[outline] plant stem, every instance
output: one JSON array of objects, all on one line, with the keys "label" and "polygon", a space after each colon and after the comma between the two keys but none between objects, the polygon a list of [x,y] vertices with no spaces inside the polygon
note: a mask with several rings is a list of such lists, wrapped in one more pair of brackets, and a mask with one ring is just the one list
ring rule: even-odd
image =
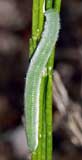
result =
[{"label": "plant stem", "polygon": [[[53,49],[52,53],[49,59],[47,66],[48,75],[47,78],[48,80],[47,85],[46,100],[46,124],[47,136],[46,134],[47,140],[47,147],[46,145],[47,151],[47,158],[45,159],[50,160],[52,160],[52,76],[54,61],[54,57],[55,49]],[[55,4],[54,7],[59,13],[60,9],[61,1],[59,0],[55,0]],[[51,6],[50,0],[45,0],[47,1],[46,5],[47,3],[46,8],[48,8],[46,9],[51,8],[52,4]],[[50,7],[49,5],[50,2]]]},{"label": "plant stem", "polygon": [[54,3],[54,8],[59,12],[60,12],[61,4],[61,0],[55,0]]},{"label": "plant stem", "polygon": [[[52,60],[54,60],[54,57],[52,55],[54,55],[54,52],[53,52],[50,58],[49,59],[47,66],[47,82],[46,97],[46,111],[45,109],[46,115],[46,140],[47,138],[46,142],[47,140],[46,151],[47,156],[46,159],[48,160],[52,160],[52,73],[50,73],[50,67],[52,71]],[[46,0],[46,9],[52,8],[52,0]]]},{"label": "plant stem", "polygon": [[42,113],[42,153],[41,160],[46,160],[46,124],[45,121],[46,123],[45,110],[45,105],[46,107],[45,103],[46,91],[45,93],[46,87],[46,80],[47,82],[46,72],[44,78],[43,76],[44,82],[44,89],[43,100]]},{"label": "plant stem", "polygon": [[[33,8],[32,15],[33,13],[32,18],[32,38],[30,40],[30,44],[29,48],[30,52],[30,55],[32,55],[37,46],[37,44],[41,36],[41,32],[42,34],[44,20],[43,7],[44,0],[33,0]],[[40,104],[39,119],[39,138],[38,136],[39,143],[38,147],[35,152],[32,153],[32,160],[41,160],[42,154],[42,137],[43,139],[42,132],[42,128],[43,122],[42,117],[43,117],[42,113],[43,103],[43,96],[44,98],[43,94],[45,86],[44,78],[43,77],[41,82],[40,97]]]},{"label": "plant stem", "polygon": [[47,135],[47,147],[46,145],[47,153],[47,160],[52,160],[52,77],[50,74],[48,77],[47,87],[47,91],[46,98],[47,99],[46,104],[46,121]]},{"label": "plant stem", "polygon": [[52,8],[52,0],[46,0],[46,10]]},{"label": "plant stem", "polygon": [[[38,27],[39,13],[39,0],[33,0],[33,4],[32,13],[32,38],[30,39],[29,50],[30,51],[29,55],[31,58],[31,56],[34,52],[35,49],[37,45],[37,41],[38,39],[37,35]],[[37,148],[36,151],[32,153],[32,158],[31,156],[32,160],[38,160],[38,157]]]},{"label": "plant stem", "polygon": [[33,49],[34,51],[37,45],[37,41],[38,37],[37,38],[38,33],[37,35],[38,31],[38,27],[39,15],[39,0],[33,0],[33,4],[32,17],[32,35],[33,45]]},{"label": "plant stem", "polygon": [[37,45],[37,38],[38,40],[37,35],[38,26],[39,12],[39,0],[33,0],[32,13],[32,36],[29,41],[29,57],[31,57]]},{"label": "plant stem", "polygon": [[[43,121],[44,123],[43,114],[43,108],[45,107],[44,102],[44,96],[45,90],[44,92],[45,86],[45,77],[42,77],[40,91],[40,103],[39,118],[39,139],[38,152],[37,150],[38,154],[38,159],[36,160],[47,160],[42,158],[44,157],[41,157],[44,155],[43,150],[43,146],[45,139],[44,141],[43,136],[45,133],[44,132],[46,131],[43,131]],[[38,41],[41,37],[41,34],[43,30],[44,19],[43,8],[44,0],[40,0],[39,5],[39,13],[38,28]],[[45,149],[45,144],[44,146],[44,151]]]},{"label": "plant stem", "polygon": [[40,0],[39,5],[39,25],[38,23],[39,31],[39,35],[38,33],[39,40],[41,38],[41,34],[44,28],[44,15],[43,10],[44,0]]}]

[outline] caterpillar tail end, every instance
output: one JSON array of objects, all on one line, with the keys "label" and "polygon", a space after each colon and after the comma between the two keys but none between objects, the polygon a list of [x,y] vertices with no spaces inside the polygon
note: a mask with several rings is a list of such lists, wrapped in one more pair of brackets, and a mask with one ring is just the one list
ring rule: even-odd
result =
[{"label": "caterpillar tail end", "polygon": [[36,150],[38,146],[38,141],[35,142],[33,138],[32,140],[31,138],[30,143],[28,141],[27,143],[29,151],[32,152],[36,151]]}]

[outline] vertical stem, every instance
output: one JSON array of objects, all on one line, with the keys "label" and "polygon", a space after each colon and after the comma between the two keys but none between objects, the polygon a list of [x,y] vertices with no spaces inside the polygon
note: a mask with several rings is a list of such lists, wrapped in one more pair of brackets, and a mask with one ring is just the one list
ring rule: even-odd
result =
[{"label": "vertical stem", "polygon": [[39,13],[39,0],[33,0],[33,4],[32,17],[32,34],[33,46],[33,50],[35,50],[37,43],[38,36],[37,38],[38,27]]},{"label": "vertical stem", "polygon": [[36,160],[37,158],[37,152],[35,152],[37,151],[33,152],[31,158],[32,160]]},{"label": "vertical stem", "polygon": [[52,0],[46,0],[46,9],[48,9],[52,8]]},{"label": "vertical stem", "polygon": [[47,86],[46,101],[46,124],[47,136],[46,134],[47,138],[47,147],[46,145],[47,151],[47,160],[52,160],[52,75],[53,74],[49,73],[50,71],[49,69],[48,73],[48,78],[47,76],[48,79]]},{"label": "vertical stem", "polygon": [[32,17],[32,36],[36,36],[37,31],[38,27],[38,21],[39,13],[38,15],[39,11],[39,0],[33,0],[33,4]]},{"label": "vertical stem", "polygon": [[60,12],[61,4],[61,0],[54,0],[54,8],[59,12]]},{"label": "vertical stem", "polygon": [[39,12],[39,0],[33,0],[32,14],[32,38],[30,38],[29,43],[29,55],[30,57],[33,53],[37,45],[37,38],[38,40],[37,36],[38,26]]},{"label": "vertical stem", "polygon": [[[32,38],[30,40],[30,48],[29,46],[30,51],[30,55],[32,55],[37,45],[37,43],[39,40],[43,29],[44,17],[43,10],[43,6],[44,0],[33,0],[33,10],[32,14],[33,12],[32,19]],[[32,153],[32,160],[42,160],[42,151],[43,153],[42,149],[42,145],[43,139],[42,141],[43,135],[42,136],[43,132],[42,131],[43,127],[42,129],[43,122],[42,117],[43,119],[42,111],[43,113],[42,109],[43,111],[42,107],[43,109],[43,102],[44,92],[45,84],[45,80],[43,77],[41,82],[40,97],[40,104],[39,119],[39,135],[38,140],[39,138],[39,143],[38,147],[35,152]]]},{"label": "vertical stem", "polygon": [[42,159],[40,160],[46,160],[46,123],[44,122],[46,122],[45,109],[45,98],[44,100],[43,111],[43,115],[42,128]]},{"label": "vertical stem", "polygon": [[[52,75],[54,60],[54,56],[55,50],[53,49],[52,53],[49,59],[47,66],[48,75],[47,78],[48,79],[47,86],[46,101],[46,124],[47,136],[46,134],[47,140],[47,147],[46,145],[47,151],[47,158],[45,159],[50,160],[52,160]],[[55,0],[54,8],[59,12],[60,11],[60,7],[61,1],[59,0]],[[49,6],[48,4],[50,3],[51,5],[50,1],[51,0],[46,0],[47,2],[47,4],[46,8],[50,8],[51,6],[52,5]]]},{"label": "vertical stem", "polygon": [[43,27],[44,21],[44,15],[43,10],[44,0],[40,0],[39,5],[39,25],[38,23],[39,30],[39,34],[38,35],[39,39],[40,39],[42,31],[43,31],[44,25]]},{"label": "vertical stem", "polygon": [[[30,51],[29,55],[30,57],[33,53],[37,45],[37,38],[38,40],[37,35],[38,26],[39,12],[39,0],[33,0],[33,4],[32,13],[32,38],[30,40],[30,46],[29,47]],[[32,160],[36,160],[37,159],[38,160],[38,156],[37,149],[36,151],[32,153]]]},{"label": "vertical stem", "polygon": [[42,113],[42,153],[41,160],[46,160],[46,122],[45,109],[46,106],[45,103],[46,98],[45,100],[46,96],[46,92],[45,94],[46,86],[46,79],[47,81],[46,73],[44,77],[43,76],[44,80],[44,89],[43,100]]},{"label": "vertical stem", "polygon": [[[54,56],[53,58],[54,53],[54,51],[49,59],[47,66],[47,75],[48,73],[47,77],[47,81],[46,96],[46,111],[45,109],[46,115],[46,142],[47,140],[46,149],[46,155],[47,155],[46,159],[48,160],[52,160],[52,75],[49,71],[50,67],[52,71],[52,63],[51,59],[54,60]],[[52,8],[52,0],[46,0],[46,9]]]},{"label": "vertical stem", "polygon": [[[43,118],[43,107],[45,107],[44,102],[44,96],[45,90],[44,92],[45,84],[45,77],[42,77],[40,91],[40,104],[39,119],[39,138],[38,153],[38,159],[36,160],[43,160],[41,159],[45,160],[47,159],[43,159],[43,154],[44,156],[43,149],[43,143],[44,145],[43,135],[45,134],[43,128],[44,119]],[[39,5],[39,13],[38,28],[38,39],[40,39],[42,31],[43,31],[44,18],[43,9],[44,0],[40,0]],[[44,151],[45,149],[45,144],[44,146]]]}]

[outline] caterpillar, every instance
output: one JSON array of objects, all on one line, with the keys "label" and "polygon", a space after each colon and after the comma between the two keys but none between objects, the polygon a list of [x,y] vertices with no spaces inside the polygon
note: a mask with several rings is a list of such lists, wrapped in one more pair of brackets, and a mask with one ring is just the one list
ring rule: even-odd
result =
[{"label": "caterpillar", "polygon": [[43,33],[42,32],[42,37],[31,60],[28,71],[26,75],[25,90],[24,98],[24,102],[25,110],[24,108],[25,116],[25,127],[26,131],[27,143],[28,147],[31,152],[35,151],[38,145],[38,135],[39,117],[39,102],[40,90],[40,86],[42,75],[42,73],[47,63],[51,53],[55,45],[58,38],[59,31],[60,27],[60,24],[59,13],[53,9],[48,9],[45,13],[46,20]]}]

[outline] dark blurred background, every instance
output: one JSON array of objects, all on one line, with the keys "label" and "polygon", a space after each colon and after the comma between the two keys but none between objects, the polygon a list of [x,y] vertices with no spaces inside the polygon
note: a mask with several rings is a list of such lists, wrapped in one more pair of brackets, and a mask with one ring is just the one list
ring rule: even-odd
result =
[{"label": "dark blurred background", "polygon": [[[31,35],[31,21],[32,17],[31,13],[32,9],[32,0],[0,0],[0,160],[25,160],[30,157],[27,147],[24,128],[23,103],[24,88],[25,76],[28,66],[28,42]],[[80,160],[82,159],[82,0],[73,0],[65,1],[67,0],[62,0],[61,13],[61,28],[59,40],[57,46],[55,60],[54,64],[53,83],[53,159],[60,160],[71,160],[74,158],[75,160],[79,159]]]}]

